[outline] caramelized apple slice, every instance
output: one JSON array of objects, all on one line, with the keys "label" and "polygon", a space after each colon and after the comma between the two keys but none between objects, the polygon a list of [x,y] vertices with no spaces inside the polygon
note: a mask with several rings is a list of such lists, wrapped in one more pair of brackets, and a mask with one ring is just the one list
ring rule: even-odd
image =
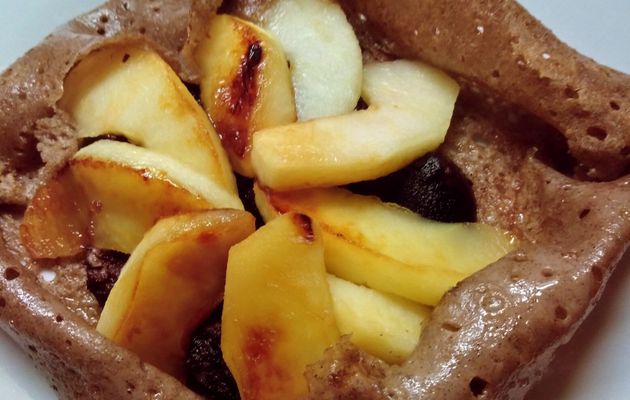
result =
[{"label": "caramelized apple slice", "polygon": [[394,294],[427,305],[435,305],[445,292],[461,280],[505,255],[514,247],[511,237],[493,227],[479,223],[441,223],[425,219],[399,206],[381,202],[378,198],[356,195],[342,189],[319,189],[296,192],[275,192],[261,189],[257,184],[255,188],[256,204],[267,221],[284,212],[298,212],[306,214],[321,225],[324,239],[327,269],[338,277],[388,293]]},{"label": "caramelized apple slice", "polygon": [[198,173],[179,161],[150,150],[122,142],[106,140],[100,140],[78,151],[70,161],[70,165],[80,165],[85,160],[94,160],[122,164],[143,172],[145,181],[153,177],[160,177],[167,178],[173,184],[180,187],[193,194],[206,200],[215,207],[243,209],[241,201],[237,194],[227,190],[210,177]]},{"label": "caramelized apple slice", "polygon": [[71,159],[67,168],[37,191],[25,214],[21,229],[22,241],[34,258],[51,258],[74,255],[87,245],[131,253],[146,231],[161,218],[182,212],[220,207],[243,209],[238,198],[206,177],[202,176],[170,158],[130,144],[110,141],[100,141],[82,149]]},{"label": "caramelized apple slice", "polygon": [[306,120],[343,114],[352,111],[356,106],[361,91],[362,71],[362,56],[358,41],[352,28],[338,4],[327,0],[275,0],[261,16],[260,23],[277,37],[291,64],[292,81],[295,91],[298,119],[302,121]]},{"label": "caramelized apple slice", "polygon": [[244,20],[228,15],[217,15],[212,21],[207,35],[197,47],[195,56],[202,70],[201,93],[202,102],[221,138],[224,147],[236,171],[245,176],[253,177],[249,154],[253,132],[261,129],[290,123],[296,120],[295,104],[290,74],[286,59],[278,43],[262,29]]},{"label": "caramelized apple slice", "polygon": [[350,335],[350,341],[364,350],[390,363],[400,363],[407,359],[418,343],[423,324],[430,315],[432,309],[400,297],[380,292],[336,277],[328,274],[328,280],[333,300],[333,306],[338,327],[341,334]]},{"label": "caramelized apple slice", "polygon": [[266,186],[278,190],[285,190],[338,185],[381,177],[397,170],[439,145],[443,140],[449,125],[458,91],[458,85],[445,74],[433,68],[417,62],[397,61],[367,65],[364,72],[363,98],[370,105],[368,109],[336,117],[326,118],[261,130],[254,135],[252,153],[252,164],[258,180]]},{"label": "caramelized apple slice", "polygon": [[111,249],[131,253],[146,231],[162,217],[193,210],[217,208],[243,209],[239,198],[210,179],[171,159],[141,148],[124,143],[108,141],[100,141],[79,151],[73,158],[70,164],[76,180],[80,182],[91,204],[100,204],[93,214],[93,246],[100,248]]},{"label": "caramelized apple slice", "polygon": [[255,230],[254,218],[244,211],[232,210],[213,210],[203,212],[183,214],[163,219],[148,231],[125,265],[107,300],[97,326],[97,331],[118,344],[138,354],[140,358],[179,378],[183,377],[183,368],[188,340],[192,332],[221,300],[223,294],[228,253],[229,248],[247,237]]},{"label": "caramelized apple slice", "polygon": [[91,239],[89,229],[91,218],[90,205],[85,196],[81,185],[75,180],[70,167],[66,167],[46,183],[39,187],[25,212],[20,229],[21,241],[32,258],[48,258],[71,257],[90,245]]},{"label": "caramelized apple slice", "polygon": [[64,81],[64,94],[58,105],[71,115],[81,136],[98,136],[104,134],[122,134],[135,144],[169,156],[181,162],[198,173],[209,177],[225,189],[236,194],[236,186],[229,162],[220,142],[203,109],[199,106],[175,73],[157,54],[149,50],[131,46],[116,45],[100,49],[90,54],[74,67]]},{"label": "caramelized apple slice", "polygon": [[304,398],[307,393],[307,383],[304,377],[305,367],[322,357],[325,349],[335,343],[338,337],[324,264],[323,248],[319,231],[307,216],[289,213],[264,226],[246,240],[232,248],[229,255],[222,323],[222,349],[224,358],[238,385],[242,399],[293,399]]}]

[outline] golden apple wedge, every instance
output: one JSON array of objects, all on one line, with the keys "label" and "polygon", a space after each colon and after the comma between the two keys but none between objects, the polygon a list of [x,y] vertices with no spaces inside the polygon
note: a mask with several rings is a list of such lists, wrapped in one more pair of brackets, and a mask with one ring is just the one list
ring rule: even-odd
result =
[{"label": "golden apple wedge", "polygon": [[225,188],[209,176],[201,174],[193,170],[183,163],[154,151],[122,142],[107,140],[100,140],[79,150],[70,161],[70,165],[80,165],[82,161],[91,159],[120,164],[128,166],[135,170],[143,172],[145,180],[155,177],[161,177],[167,179],[173,184],[207,201],[217,208],[228,208],[243,209],[242,203],[238,195],[233,193]]},{"label": "golden apple wedge", "polygon": [[250,162],[251,137],[254,132],[261,129],[290,123],[296,120],[295,104],[290,72],[283,52],[276,40],[262,29],[251,23],[231,15],[217,15],[212,20],[207,34],[195,50],[195,57],[202,71],[201,94],[202,102],[211,119],[235,170],[242,175],[253,177],[253,172]]},{"label": "golden apple wedge", "polygon": [[[91,204],[99,204],[98,209],[93,212],[92,242],[95,247],[117,250],[123,252],[130,253],[140,241],[145,232],[161,218],[182,212],[202,209],[221,208],[243,209],[242,204],[237,196],[206,176],[199,174],[179,162],[154,152],[125,143],[110,141],[99,141],[79,151],[73,158],[70,163],[75,178],[81,185]],[[117,176],[112,175],[114,168],[118,170]]]},{"label": "golden apple wedge", "polygon": [[362,97],[369,105],[368,109],[340,116],[320,119],[261,130],[254,135],[251,157],[254,170],[258,180],[266,186],[278,190],[289,190],[340,185],[384,176],[401,168],[442,143],[449,125],[459,88],[455,81],[442,72],[418,62],[404,61],[394,61],[367,65],[364,70]]},{"label": "golden apple wedge", "polygon": [[307,394],[307,384],[304,374],[306,366],[321,358],[326,348],[334,344],[338,338],[332,303],[325,270],[323,248],[319,229],[304,215],[289,213],[267,224],[245,240],[232,248],[229,255],[222,322],[222,333],[221,346],[225,361],[236,380],[242,400],[285,399],[305,398]]},{"label": "golden apple wedge", "polygon": [[468,276],[502,257],[514,248],[513,239],[507,234],[491,226],[479,223],[443,223],[425,219],[408,210],[393,204],[381,202],[377,197],[356,195],[344,189],[316,189],[293,192],[274,192],[255,185],[256,203],[265,220],[270,220],[284,212],[297,212],[307,214],[321,226],[324,241],[327,269],[336,276],[383,292],[397,295],[427,305],[435,305],[446,291]]},{"label": "golden apple wedge", "polygon": [[246,238],[255,230],[254,218],[246,212],[237,210],[212,210],[178,215],[163,219],[148,231],[125,265],[107,300],[96,328],[99,333],[137,354],[142,359],[177,377],[182,378],[187,346],[191,333],[198,325],[220,303],[223,294],[228,254],[230,247]]},{"label": "golden apple wedge", "polygon": [[367,352],[393,364],[402,362],[408,358],[418,344],[423,324],[429,317],[431,313],[431,308],[394,295],[384,293],[338,278],[333,275],[328,275],[328,280],[333,300],[333,306],[338,327],[341,335],[350,335],[350,341]]},{"label": "golden apple wedge", "polygon": [[146,231],[161,218],[187,211],[220,208],[243,209],[239,198],[216,184],[212,180],[165,156],[127,143],[102,140],[82,149],[73,156],[68,165],[59,175],[38,189],[26,212],[21,228],[22,241],[34,258],[52,258],[74,255],[89,246],[131,253]]},{"label": "golden apple wedge", "polygon": [[43,185],[39,186],[25,212],[20,228],[21,241],[31,257],[38,259],[45,258],[50,259],[74,256],[91,244],[89,228],[91,219],[90,204],[84,195],[81,185],[75,180],[69,167],[65,167]]},{"label": "golden apple wedge", "polygon": [[301,121],[349,113],[356,107],[361,92],[362,70],[362,55],[358,40],[341,7],[335,2],[327,0],[274,0],[260,17],[258,22],[277,38],[291,64],[291,73],[295,94],[298,118]]},{"label": "golden apple wedge", "polygon": [[172,69],[154,51],[134,46],[113,45],[95,51],[82,60],[73,68],[64,81],[64,94],[58,105],[72,117],[80,136],[98,136],[104,134],[121,134],[137,145],[150,149],[179,161],[198,173],[207,176],[227,190],[236,193],[235,181],[228,160],[217,135],[204,112]]}]

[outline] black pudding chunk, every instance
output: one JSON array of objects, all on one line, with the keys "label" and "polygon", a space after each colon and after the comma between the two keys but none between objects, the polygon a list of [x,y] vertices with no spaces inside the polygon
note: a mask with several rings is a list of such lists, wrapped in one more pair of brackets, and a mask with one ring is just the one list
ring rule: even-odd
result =
[{"label": "black pudding chunk", "polygon": [[375,180],[356,183],[348,186],[350,190],[358,194],[375,195],[387,202],[392,202],[409,209],[426,218],[443,222],[476,222],[476,203],[472,189],[472,185],[455,164],[439,153],[430,153],[418,159],[408,166],[387,176]]},{"label": "black pudding chunk", "polygon": [[233,377],[224,361],[220,345],[221,341],[221,326],[222,304],[211,314],[209,318],[200,325],[193,334],[189,346],[185,363],[185,373],[187,386],[196,392],[208,399],[236,400],[240,399],[238,389]]},{"label": "black pudding chunk", "polygon": [[359,98],[357,105],[355,109],[358,110],[364,110],[368,108],[369,106],[365,101],[363,98]]},{"label": "black pudding chunk", "polygon": [[254,216],[256,220],[256,228],[259,228],[264,225],[264,221],[262,217],[259,212],[255,203],[255,195],[253,189],[254,184],[254,180],[250,178],[245,177],[235,173],[236,179],[237,187],[240,198],[246,211],[250,212]]},{"label": "black pudding chunk", "polygon": [[108,140],[128,143],[129,141],[124,135],[118,134],[108,133],[97,136],[93,137],[84,137],[79,139],[79,148],[83,148],[96,142],[102,140]]},{"label": "black pudding chunk", "polygon": [[201,104],[201,89],[199,85],[193,83],[185,82],[184,84],[189,92],[193,97],[198,104]]},{"label": "black pudding chunk", "polygon": [[110,292],[119,276],[121,270],[129,257],[127,254],[111,250],[89,249],[85,263],[87,275],[87,288],[96,298],[100,305],[104,306]]}]

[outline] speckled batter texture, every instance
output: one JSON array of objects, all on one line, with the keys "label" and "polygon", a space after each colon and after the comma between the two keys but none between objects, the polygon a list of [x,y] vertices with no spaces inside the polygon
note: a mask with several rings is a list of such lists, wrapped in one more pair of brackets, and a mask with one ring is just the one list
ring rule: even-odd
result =
[{"label": "speckled batter texture", "polygon": [[[449,0],[342,0],[342,4],[361,39],[366,61],[402,57],[425,60],[452,73],[464,86],[445,144],[441,148],[473,182],[480,220],[505,228],[519,238],[521,248],[477,273],[446,294],[434,312],[413,355],[403,365],[391,366],[363,352],[345,340],[327,351],[323,359],[307,370],[312,399],[520,399],[540,376],[558,346],[567,342],[599,298],[606,283],[630,241],[630,182],[627,176],[630,150],[630,77],[587,60],[564,45],[513,1]],[[8,332],[47,374],[62,399],[193,399],[198,397],[174,379],[98,335],[92,328],[100,309],[85,287],[85,279],[75,259],[44,265],[30,261],[20,243],[17,228],[26,205],[38,184],[57,170],[78,147],[71,121],[54,105],[63,93],[63,78],[83,56],[105,44],[132,41],[156,49],[187,82],[197,82],[198,74],[189,54],[203,31],[203,26],[219,6],[219,0],[113,0],[54,32],[0,76],[0,328]],[[234,0],[228,9],[254,19],[268,2],[262,0]],[[54,283],[43,283],[37,275],[42,268],[51,268],[58,274]]]}]

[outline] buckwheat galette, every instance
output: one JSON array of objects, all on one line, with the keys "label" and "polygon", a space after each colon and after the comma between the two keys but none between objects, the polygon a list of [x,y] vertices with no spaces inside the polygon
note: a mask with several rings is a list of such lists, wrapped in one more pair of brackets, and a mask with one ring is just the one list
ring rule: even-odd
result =
[{"label": "buckwheat galette", "polygon": [[60,398],[260,399],[522,399],[552,359],[556,348],[568,341],[596,303],[630,241],[630,77],[596,63],[566,46],[514,1],[346,0],[111,0],[54,31],[0,75],[0,327],[16,340],[45,372]]}]

